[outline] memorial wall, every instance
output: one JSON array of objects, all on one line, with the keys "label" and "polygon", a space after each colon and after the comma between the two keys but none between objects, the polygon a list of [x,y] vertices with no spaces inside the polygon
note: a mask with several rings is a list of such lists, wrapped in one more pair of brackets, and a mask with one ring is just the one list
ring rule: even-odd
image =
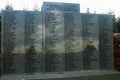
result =
[{"label": "memorial wall", "polygon": [[72,12],[67,12],[59,11],[53,12],[45,11],[41,12],[37,11],[11,11],[7,10],[9,11],[3,11],[2,14],[2,53],[3,59],[2,57],[3,65],[3,74],[13,74],[26,73],[47,72],[52,72],[71,71],[92,70],[113,70],[114,67],[113,56],[112,25],[112,17],[111,15],[91,14],[87,14]]}]

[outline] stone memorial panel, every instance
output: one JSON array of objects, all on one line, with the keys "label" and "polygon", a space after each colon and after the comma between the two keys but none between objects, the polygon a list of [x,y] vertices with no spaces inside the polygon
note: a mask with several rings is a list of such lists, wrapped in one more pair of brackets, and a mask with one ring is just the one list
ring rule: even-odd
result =
[{"label": "stone memorial panel", "polygon": [[98,15],[94,14],[82,14],[82,20],[83,34],[83,48],[84,46],[83,55],[83,68],[88,70],[95,69],[99,69],[99,32],[98,19]]},{"label": "stone memorial panel", "polygon": [[65,57],[64,58],[65,53],[64,44],[65,44],[64,39],[64,21],[63,14],[58,12],[59,13],[50,13],[46,12],[45,14],[44,12],[45,24],[45,28],[44,26],[45,30],[45,44],[44,42],[45,46],[45,71],[48,72],[60,71],[64,71],[65,65],[64,59]]},{"label": "stone memorial panel", "polygon": [[113,46],[113,35],[112,32],[113,34],[112,24],[113,26],[112,21],[112,16],[110,15],[99,15],[99,47],[100,61],[100,69],[114,69],[114,61]]},{"label": "stone memorial panel", "polygon": [[65,70],[67,71],[82,70],[83,68],[82,54],[83,46],[82,30],[81,15],[76,13],[64,13],[64,33],[65,37],[64,35],[65,43]]}]

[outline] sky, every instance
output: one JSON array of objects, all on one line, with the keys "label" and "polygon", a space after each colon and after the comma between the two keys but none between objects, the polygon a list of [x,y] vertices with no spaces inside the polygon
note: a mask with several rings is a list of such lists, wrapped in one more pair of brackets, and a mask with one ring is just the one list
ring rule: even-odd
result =
[{"label": "sky", "polygon": [[6,4],[10,4],[12,5],[14,10],[23,10],[21,9],[25,8],[29,10],[33,10],[35,4],[36,5],[37,5],[40,11],[41,6],[43,2],[43,1],[56,2],[62,2],[75,3],[79,3],[80,5],[80,11],[81,13],[85,13],[87,12],[87,8],[91,9],[90,10],[90,13],[94,13],[95,12],[99,14],[103,13],[104,14],[105,14],[111,11],[114,12],[114,13],[116,17],[120,17],[120,0],[0,0],[0,11],[2,8],[3,10]]}]

